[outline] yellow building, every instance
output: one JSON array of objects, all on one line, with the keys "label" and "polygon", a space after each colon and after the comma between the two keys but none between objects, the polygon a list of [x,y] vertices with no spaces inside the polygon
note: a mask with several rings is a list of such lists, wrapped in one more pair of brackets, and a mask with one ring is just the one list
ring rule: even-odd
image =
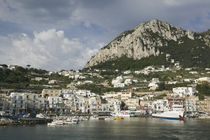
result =
[{"label": "yellow building", "polygon": [[198,101],[197,103],[198,111],[204,112],[208,112],[206,113],[210,114],[210,99],[208,96],[206,99],[202,101]]},{"label": "yellow building", "polygon": [[61,94],[61,90],[55,89],[43,89],[41,95],[43,97],[55,96],[59,97]]}]

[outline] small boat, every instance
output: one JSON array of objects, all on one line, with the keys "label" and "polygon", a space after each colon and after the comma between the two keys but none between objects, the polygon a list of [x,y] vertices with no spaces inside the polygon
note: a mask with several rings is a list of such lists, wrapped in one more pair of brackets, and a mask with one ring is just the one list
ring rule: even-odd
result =
[{"label": "small boat", "polygon": [[130,118],[130,113],[127,111],[121,111],[119,112],[118,112],[111,114],[113,117],[119,117],[126,118]]},{"label": "small boat", "polygon": [[53,126],[64,125],[64,121],[62,120],[53,120],[52,122],[47,124],[49,126]]},{"label": "small boat", "polygon": [[66,119],[59,119],[61,120],[57,119],[53,120],[52,122],[47,124],[49,126],[56,126],[65,125],[74,124],[78,124],[79,122],[79,120],[75,118],[68,118]]},{"label": "small boat", "polygon": [[78,124],[79,122],[79,120],[74,118],[71,120],[72,124]]},{"label": "small boat", "polygon": [[122,117],[115,117],[114,120],[121,120],[125,118]]}]

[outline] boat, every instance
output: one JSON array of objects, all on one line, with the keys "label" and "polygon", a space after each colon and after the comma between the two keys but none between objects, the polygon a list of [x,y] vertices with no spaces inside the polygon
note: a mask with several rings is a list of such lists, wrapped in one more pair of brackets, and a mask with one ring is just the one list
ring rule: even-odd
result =
[{"label": "boat", "polygon": [[52,122],[47,124],[49,126],[53,126],[64,125],[64,121],[62,120],[53,120]]},{"label": "boat", "polygon": [[111,114],[113,117],[119,117],[126,118],[130,118],[130,113],[127,111],[121,111],[119,112],[118,112]]},{"label": "boat", "polygon": [[152,114],[152,117],[155,118],[167,119],[176,120],[183,120],[184,118],[184,111],[165,111],[167,112],[159,113]]},{"label": "boat", "polygon": [[74,118],[71,120],[72,124],[78,124],[79,122],[79,120],[75,118]]},{"label": "boat", "polygon": [[56,126],[65,125],[74,124],[78,124],[79,122],[79,120],[75,118],[68,118],[66,119],[56,119],[52,121],[53,122],[46,124],[49,126]]},{"label": "boat", "polygon": [[121,120],[125,118],[122,117],[115,117],[114,120]]},{"label": "boat", "polygon": [[163,119],[178,120],[183,120],[184,118],[184,112],[183,105],[173,105],[171,110],[167,110],[163,112],[159,113],[152,113],[152,118],[159,118]]}]

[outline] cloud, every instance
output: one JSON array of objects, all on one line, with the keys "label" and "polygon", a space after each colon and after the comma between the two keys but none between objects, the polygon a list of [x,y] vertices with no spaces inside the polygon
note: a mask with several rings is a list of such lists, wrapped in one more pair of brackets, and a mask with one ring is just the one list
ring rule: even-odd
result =
[{"label": "cloud", "polygon": [[0,63],[16,64],[18,65],[25,66],[30,63],[33,67],[44,68],[48,70],[72,69],[82,68],[91,56],[95,54],[99,47],[101,47],[101,43],[97,43],[99,44],[94,46],[96,47],[91,49],[86,45],[98,44],[93,40],[90,41],[88,38],[82,40],[77,38],[69,39],[64,36],[64,31],[60,30],[58,31],[54,29],[49,30],[40,32],[34,32],[32,37],[30,37],[26,34],[22,34],[18,36],[12,36],[4,37],[0,36],[0,46],[4,46],[0,48]]},{"label": "cloud", "polygon": [[91,24],[99,26],[106,29],[110,31],[110,32],[114,30],[115,33],[135,26],[141,22],[144,21],[156,18],[162,19],[176,25],[192,29],[194,29],[194,25],[191,25],[191,21],[196,19],[197,17],[201,17],[205,25],[195,29],[200,31],[210,28],[206,25],[210,19],[210,17],[202,16],[210,12],[209,8],[210,6],[210,0],[159,0],[158,2],[155,0],[140,0],[108,0],[104,1],[96,0],[32,0],[0,0],[0,19],[9,22],[19,24],[19,25],[24,24],[24,28],[26,28],[29,30],[41,30],[45,29],[54,28],[65,29],[73,26],[81,26],[81,24],[86,27],[90,27]]},{"label": "cloud", "polygon": [[[0,54],[1,62],[4,63],[8,62],[11,63],[17,62],[23,65],[27,63],[33,63],[37,66],[49,69],[53,69],[54,64],[57,68],[70,68],[75,68],[80,67],[85,64],[89,55],[96,51],[99,47],[100,42],[108,43],[113,39],[121,32],[133,28],[142,22],[156,18],[167,22],[171,24],[195,31],[204,31],[209,29],[210,17],[210,0],[159,0],[157,3],[157,0],[0,0]],[[5,50],[8,50],[8,55],[4,54]],[[88,51],[85,53],[80,53],[82,50]],[[26,35],[20,35],[23,31]],[[11,52],[15,50],[17,53]],[[16,34],[11,36],[10,34]],[[74,57],[78,54],[78,57]]]}]

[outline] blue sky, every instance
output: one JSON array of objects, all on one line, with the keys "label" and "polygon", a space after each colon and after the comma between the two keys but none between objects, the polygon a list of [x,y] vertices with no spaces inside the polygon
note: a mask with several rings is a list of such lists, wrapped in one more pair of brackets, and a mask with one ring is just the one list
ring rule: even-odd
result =
[{"label": "blue sky", "polygon": [[113,39],[121,32],[133,28],[142,22],[156,18],[167,22],[175,26],[181,27],[187,30],[192,30],[198,32],[207,31],[210,27],[210,0],[125,0],[0,0],[0,64],[15,64],[23,66],[30,64],[34,67],[50,70],[73,69],[79,69],[83,68],[87,61],[102,47],[108,43]]}]

